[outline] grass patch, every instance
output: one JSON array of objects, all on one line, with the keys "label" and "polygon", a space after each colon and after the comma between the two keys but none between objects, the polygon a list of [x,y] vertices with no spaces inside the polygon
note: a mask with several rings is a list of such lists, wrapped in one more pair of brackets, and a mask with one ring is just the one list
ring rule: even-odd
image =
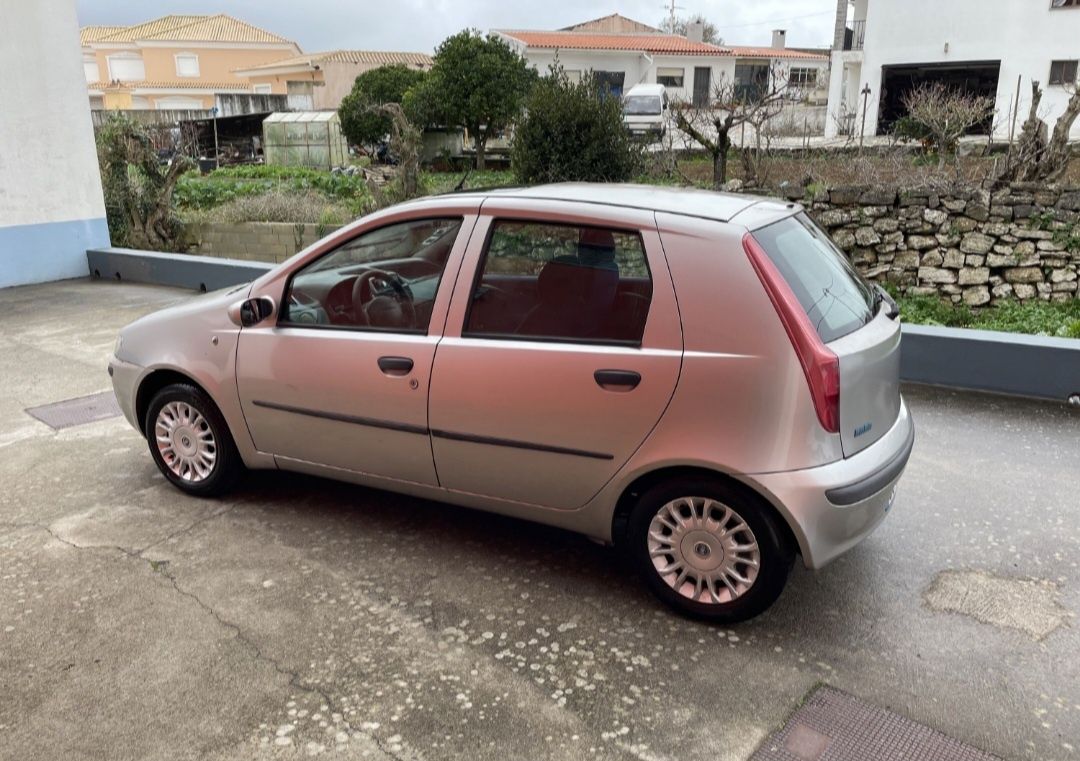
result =
[{"label": "grass patch", "polygon": [[181,211],[181,217],[185,223],[215,223],[276,222],[317,224],[326,227],[336,227],[351,221],[356,216],[347,204],[331,200],[317,191],[293,192],[274,189],[253,195],[235,197],[211,208]]},{"label": "grass patch", "polygon": [[1045,302],[1040,300],[1023,303],[1018,301],[1004,301],[990,307],[974,309],[932,296],[913,296],[898,298],[903,321],[913,324],[980,329],[1035,335],[1062,337],[1080,339],[1080,299],[1072,299],[1066,302]]},{"label": "grass patch", "polygon": [[[303,167],[290,167],[259,165],[244,165],[217,169],[206,175],[191,172],[183,176],[177,184],[174,196],[177,207],[181,212],[195,210],[209,210],[240,199],[259,196],[275,192],[300,194],[317,193],[326,199],[328,203],[340,205],[348,209],[351,216],[357,216],[373,209],[374,201],[363,177],[359,175],[348,175]],[[246,220],[247,221],[279,221],[269,220]]]},{"label": "grass patch", "polygon": [[512,171],[503,169],[478,171],[472,170],[468,172],[467,177],[465,170],[449,172],[422,172],[420,176],[420,188],[424,194],[433,195],[453,192],[464,176],[463,190],[479,188],[506,187],[518,184]]}]

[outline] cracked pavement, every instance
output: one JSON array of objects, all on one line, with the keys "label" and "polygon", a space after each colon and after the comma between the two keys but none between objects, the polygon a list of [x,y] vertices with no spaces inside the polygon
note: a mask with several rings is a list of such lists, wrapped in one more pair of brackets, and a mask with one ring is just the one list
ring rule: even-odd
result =
[{"label": "cracked pavement", "polygon": [[[228,499],[205,501],[183,496],[160,477],[139,435],[118,418],[55,432],[22,410],[108,389],[105,365],[119,327],[142,314],[192,295],[182,291],[129,284],[71,281],[0,291],[0,546],[0,759],[258,759],[327,756],[346,759],[746,759],[816,684],[827,683],[1008,759],[1080,759],[1080,510],[1080,414],[1058,405],[921,388],[906,388],[920,436],[891,517],[865,543],[818,574],[797,568],[775,609],[747,625],[723,630],[678,618],[656,604],[609,550],[566,532],[392,494],[283,473],[253,473]],[[1025,615],[1040,625],[1025,631]]]}]

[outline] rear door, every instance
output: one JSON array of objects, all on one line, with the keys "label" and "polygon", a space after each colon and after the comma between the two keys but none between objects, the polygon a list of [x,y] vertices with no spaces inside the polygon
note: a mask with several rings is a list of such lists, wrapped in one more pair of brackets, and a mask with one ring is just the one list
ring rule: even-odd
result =
[{"label": "rear door", "polygon": [[846,458],[870,445],[890,429],[898,416],[901,402],[899,383],[900,344],[900,323],[889,312],[875,288],[865,281],[825,233],[801,213],[753,231],[753,235],[782,275],[806,312],[823,343],[838,357],[840,387],[839,402],[841,443]]},{"label": "rear door", "polygon": [[639,210],[612,210],[601,219],[579,211],[584,205],[545,201],[526,201],[496,198],[487,200],[466,254],[450,308],[445,335],[437,348],[431,382],[430,419],[433,449],[440,485],[451,490],[558,509],[572,509],[584,505],[613,477],[659,421],[673,393],[681,365],[682,347],[678,311],[652,214]]}]

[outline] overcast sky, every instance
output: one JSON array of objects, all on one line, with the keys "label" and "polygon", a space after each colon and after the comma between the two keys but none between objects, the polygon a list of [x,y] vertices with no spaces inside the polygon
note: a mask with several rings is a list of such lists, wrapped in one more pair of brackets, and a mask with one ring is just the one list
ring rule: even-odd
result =
[{"label": "overcast sky", "polygon": [[[440,40],[466,27],[481,28],[554,29],[615,12],[656,26],[667,14],[662,0],[455,0],[169,0],[77,0],[79,24],[133,24],[164,14],[226,13],[296,41],[307,52],[342,48],[431,52]],[[676,0],[680,16],[701,13],[718,26],[721,37],[730,44],[769,44],[772,28],[787,28],[789,46],[830,46],[836,2],[829,0]]]}]

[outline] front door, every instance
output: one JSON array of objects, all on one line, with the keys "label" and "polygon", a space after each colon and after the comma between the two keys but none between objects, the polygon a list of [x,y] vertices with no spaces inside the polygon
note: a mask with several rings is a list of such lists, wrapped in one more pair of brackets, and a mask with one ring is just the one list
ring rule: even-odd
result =
[{"label": "front door", "polygon": [[277,323],[242,330],[238,343],[236,375],[243,412],[256,448],[281,458],[426,485],[437,485],[427,427],[427,395],[431,366],[449,296],[448,290],[461,255],[474,217],[412,219],[367,231],[302,267],[286,283]]},{"label": "front door", "polygon": [[598,220],[594,212],[575,216],[572,205],[553,202],[514,205],[512,198],[488,200],[473,237],[455,289],[445,336],[436,352],[430,403],[432,445],[441,485],[451,490],[559,509],[572,509],[584,505],[614,476],[657,423],[673,394],[681,362],[681,334],[674,297],[651,213],[633,210],[611,210],[611,218]]},{"label": "front door", "polygon": [[693,106],[699,108],[707,106],[710,101],[711,77],[711,71],[710,67],[695,67],[694,72],[693,93],[692,100]]}]

